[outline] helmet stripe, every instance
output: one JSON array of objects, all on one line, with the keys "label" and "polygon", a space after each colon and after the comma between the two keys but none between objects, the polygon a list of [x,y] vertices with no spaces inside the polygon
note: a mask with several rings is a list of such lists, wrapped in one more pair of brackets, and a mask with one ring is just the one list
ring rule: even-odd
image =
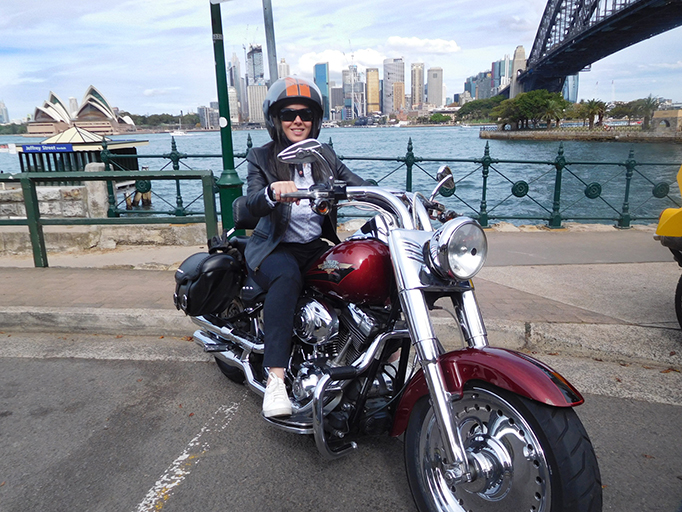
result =
[{"label": "helmet stripe", "polygon": [[298,95],[298,91],[297,80],[292,78],[286,78],[285,82],[286,86],[286,96],[294,96]]},{"label": "helmet stripe", "polygon": [[306,84],[300,83],[299,85],[300,95],[303,96],[308,97],[312,97],[310,90],[310,87]]},{"label": "helmet stripe", "polygon": [[285,80],[286,88],[286,96],[304,96],[312,99],[310,88],[307,84],[300,82],[295,78],[291,78],[287,77]]}]

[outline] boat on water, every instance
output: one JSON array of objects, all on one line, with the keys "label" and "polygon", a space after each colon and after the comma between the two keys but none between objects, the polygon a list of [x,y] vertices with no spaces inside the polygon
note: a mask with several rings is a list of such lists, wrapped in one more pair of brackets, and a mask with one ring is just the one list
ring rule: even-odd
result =
[{"label": "boat on water", "polygon": [[187,136],[188,134],[184,131],[182,129],[182,117],[183,113],[181,110],[180,113],[179,124],[178,129],[169,132],[173,137],[178,136]]}]

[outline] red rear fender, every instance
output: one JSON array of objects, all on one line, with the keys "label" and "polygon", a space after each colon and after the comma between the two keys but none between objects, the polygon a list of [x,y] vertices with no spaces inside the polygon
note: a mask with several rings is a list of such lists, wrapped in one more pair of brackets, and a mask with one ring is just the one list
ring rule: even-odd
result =
[{"label": "red rear fender", "polygon": [[[482,349],[468,349],[450,352],[441,356],[440,360],[448,391],[457,395],[461,394],[467,382],[474,381],[486,382],[527,398],[556,407],[570,407],[582,404],[584,400],[578,391],[561,375],[543,363],[525,354],[498,348],[489,347]],[[428,388],[421,369],[411,380],[398,406],[391,435],[396,437],[405,431],[413,407],[417,400],[429,393]]]}]

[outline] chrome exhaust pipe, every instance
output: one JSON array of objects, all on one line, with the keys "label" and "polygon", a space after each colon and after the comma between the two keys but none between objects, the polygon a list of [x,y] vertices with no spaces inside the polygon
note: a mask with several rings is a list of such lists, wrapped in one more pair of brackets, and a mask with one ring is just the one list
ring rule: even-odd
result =
[{"label": "chrome exhaust pipe", "polygon": [[[264,396],[265,388],[261,383],[257,381],[253,373],[250,365],[248,359],[244,360],[240,355],[235,352],[236,347],[228,347],[227,350],[215,351],[214,356],[226,364],[241,370],[245,376],[245,381],[250,389],[261,396]],[[215,345],[215,341],[198,329],[194,334],[194,338],[197,343],[204,346],[210,346]],[[245,356],[248,358],[248,351]]]},{"label": "chrome exhaust pipe", "polygon": [[190,317],[193,322],[205,330],[230,341],[251,352],[262,354],[264,351],[264,344],[253,343],[253,342],[235,333],[236,329],[232,328],[216,326],[204,317],[202,316],[198,316],[196,317]]}]

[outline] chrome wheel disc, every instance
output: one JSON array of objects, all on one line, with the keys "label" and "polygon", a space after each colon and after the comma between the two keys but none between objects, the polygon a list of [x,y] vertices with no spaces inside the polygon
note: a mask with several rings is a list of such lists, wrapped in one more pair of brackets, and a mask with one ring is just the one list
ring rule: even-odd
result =
[{"label": "chrome wheel disc", "polygon": [[532,428],[517,409],[501,396],[493,391],[481,387],[466,391],[461,400],[455,401],[452,405],[474,476],[473,482],[453,484],[445,478],[443,445],[432,409],[426,416],[421,434],[419,451],[422,455],[420,467],[423,480],[429,488],[435,509],[462,512],[506,512],[511,511],[548,512],[551,502],[548,464],[542,448]]}]

